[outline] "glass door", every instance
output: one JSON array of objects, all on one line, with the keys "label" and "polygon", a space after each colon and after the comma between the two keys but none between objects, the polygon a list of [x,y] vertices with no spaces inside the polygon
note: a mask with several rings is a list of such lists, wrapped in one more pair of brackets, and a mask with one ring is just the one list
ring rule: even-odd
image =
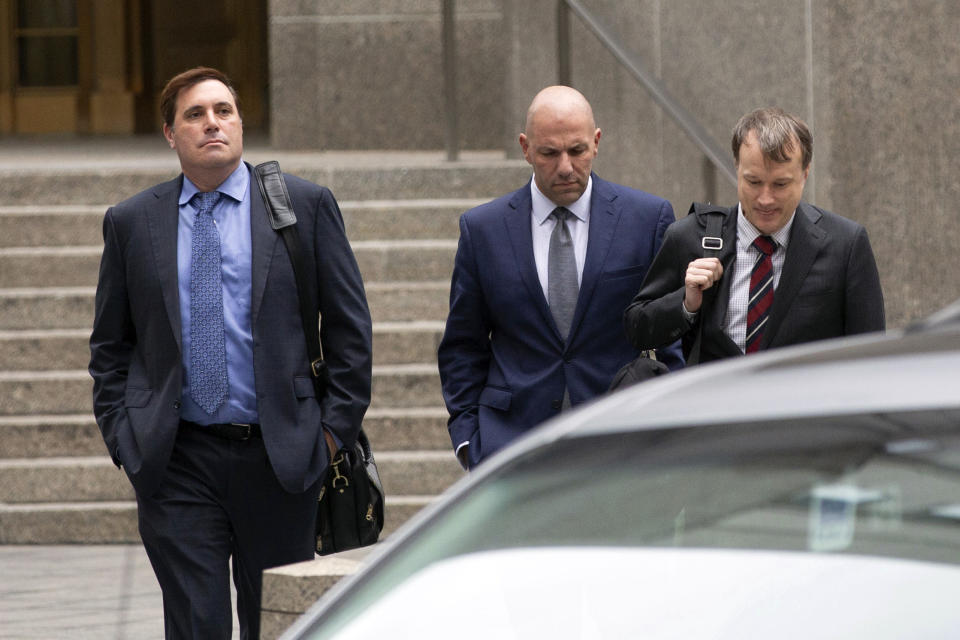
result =
[{"label": "glass door", "polygon": [[56,87],[75,87],[79,85],[78,52],[79,33],[76,0],[18,0],[17,5],[15,34],[17,86],[21,88]]},{"label": "glass door", "polygon": [[9,63],[0,79],[0,98],[7,97],[5,130],[16,133],[84,132],[88,127],[89,116],[88,109],[90,78],[88,73],[90,0],[0,0],[0,7],[5,19],[0,19],[0,35],[3,39]]}]

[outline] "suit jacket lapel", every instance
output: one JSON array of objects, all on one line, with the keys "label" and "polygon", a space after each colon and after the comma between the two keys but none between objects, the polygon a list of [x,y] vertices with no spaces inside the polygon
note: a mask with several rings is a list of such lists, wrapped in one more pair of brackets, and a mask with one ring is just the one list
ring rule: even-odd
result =
[{"label": "suit jacket lapel", "polygon": [[279,233],[273,230],[269,222],[267,210],[251,167],[247,164],[248,169],[251,169],[249,186],[250,192],[250,217],[252,250],[251,279],[251,324],[255,327]]},{"label": "suit jacket lapel", "polygon": [[526,186],[517,191],[509,202],[509,208],[504,213],[504,221],[521,279],[528,291],[530,299],[544,318],[546,325],[551,327],[558,338],[560,337],[538,276],[533,250],[531,224],[532,206],[530,194],[530,182]]},{"label": "suit jacket lapel", "polygon": [[815,224],[821,215],[816,210],[801,202],[795,215],[782,274],[774,294],[774,301],[760,347],[762,349],[772,344],[780,327],[799,291],[811,267],[823,246],[826,236],[825,232]]},{"label": "suit jacket lapel", "polygon": [[598,178],[594,173],[590,210],[588,242],[579,294],[568,338],[570,344],[585,315],[608,254],[622,211],[617,202],[617,192],[611,184]]},{"label": "suit jacket lapel", "polygon": [[178,203],[183,178],[182,173],[178,178],[156,186],[153,193],[157,199],[156,206],[147,208],[144,213],[149,227],[153,253],[161,288],[164,308],[167,314],[178,348],[182,351],[180,310],[179,306],[178,265],[177,258],[179,207]]}]

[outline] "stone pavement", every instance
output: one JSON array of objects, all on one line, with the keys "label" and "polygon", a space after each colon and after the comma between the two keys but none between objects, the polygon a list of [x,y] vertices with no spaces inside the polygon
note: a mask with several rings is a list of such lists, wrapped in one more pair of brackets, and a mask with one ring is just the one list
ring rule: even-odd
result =
[{"label": "stone pavement", "polygon": [[0,638],[7,640],[51,639],[68,638],[73,640],[152,640],[164,637],[161,593],[143,548],[139,545],[76,545],[72,546],[0,546]]}]

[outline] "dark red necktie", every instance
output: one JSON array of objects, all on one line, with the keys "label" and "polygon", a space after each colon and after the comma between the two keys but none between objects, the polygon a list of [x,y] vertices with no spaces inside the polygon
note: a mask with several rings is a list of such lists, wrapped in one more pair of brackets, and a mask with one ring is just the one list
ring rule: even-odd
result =
[{"label": "dark red necktie", "polygon": [[758,236],[752,244],[760,253],[752,269],[750,282],[745,349],[746,354],[756,352],[759,348],[774,297],[772,254],[776,249],[776,243],[769,235]]}]

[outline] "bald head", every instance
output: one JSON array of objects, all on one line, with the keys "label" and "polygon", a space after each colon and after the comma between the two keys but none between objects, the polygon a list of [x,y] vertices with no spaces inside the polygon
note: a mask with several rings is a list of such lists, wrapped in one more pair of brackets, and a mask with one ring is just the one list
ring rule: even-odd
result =
[{"label": "bald head", "polygon": [[534,167],[534,181],[541,193],[558,206],[570,205],[582,196],[587,186],[592,168],[592,163],[597,154],[601,131],[595,124],[592,109],[584,96],[574,89],[564,86],[550,86],[537,93],[528,110],[524,132],[520,134],[519,140],[525,159]]},{"label": "bald head", "polygon": [[591,106],[585,97],[577,90],[567,86],[558,85],[545,88],[535,96],[528,109],[526,117],[524,130],[529,137],[532,128],[536,126],[537,120],[548,117],[578,118],[588,120],[591,130],[595,128],[594,118]]}]

